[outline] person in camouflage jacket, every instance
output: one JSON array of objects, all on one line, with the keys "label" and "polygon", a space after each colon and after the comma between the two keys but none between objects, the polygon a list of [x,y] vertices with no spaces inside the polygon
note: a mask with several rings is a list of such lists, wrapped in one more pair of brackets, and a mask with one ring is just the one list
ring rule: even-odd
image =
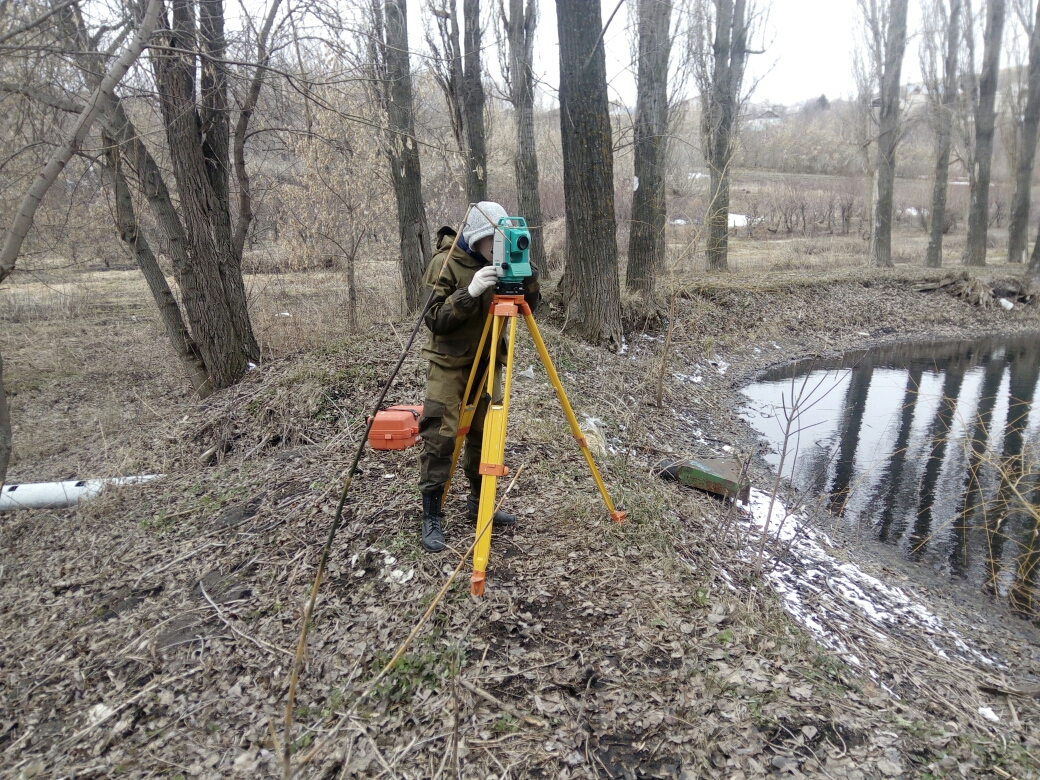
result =
[{"label": "person in camouflage jacket", "polygon": [[[437,233],[436,252],[423,278],[432,298],[424,322],[431,333],[421,354],[429,361],[424,412],[418,426],[423,445],[420,455],[420,487],[423,502],[422,545],[427,551],[436,552],[444,549],[441,507],[443,492],[449,476],[464,391],[474,361],[488,362],[490,354],[490,338],[478,357],[477,349],[494,293],[497,278],[491,261],[495,227],[483,214],[496,222],[507,214],[503,207],[493,202],[481,202],[472,210],[456,243],[456,231],[449,227],[441,227]],[[460,465],[469,482],[470,490],[467,500],[467,518],[476,521],[481,481],[479,472],[484,420],[490,400],[485,386],[470,427]],[[502,368],[506,360],[506,343],[504,334],[496,356],[494,391],[496,404],[502,400]],[[533,312],[540,300],[538,276],[536,272],[524,282],[524,295]],[[513,515],[500,511],[494,517],[494,524],[505,525],[516,523]],[[478,380],[484,370],[481,365],[477,373]]]}]

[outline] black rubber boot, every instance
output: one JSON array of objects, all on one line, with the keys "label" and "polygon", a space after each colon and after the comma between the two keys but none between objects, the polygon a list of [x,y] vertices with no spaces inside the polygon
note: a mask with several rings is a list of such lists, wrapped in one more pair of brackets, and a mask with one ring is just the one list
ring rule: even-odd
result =
[{"label": "black rubber boot", "polygon": [[445,541],[441,525],[442,521],[441,512],[441,501],[443,488],[422,494],[423,506],[423,513],[421,529],[421,540],[423,548],[429,552],[438,552],[445,549]]},{"label": "black rubber boot", "polygon": [[[467,520],[475,522],[478,518],[479,504],[479,497],[470,493],[467,497]],[[510,526],[516,524],[517,520],[515,516],[499,509],[494,515],[493,520],[494,525]]]}]

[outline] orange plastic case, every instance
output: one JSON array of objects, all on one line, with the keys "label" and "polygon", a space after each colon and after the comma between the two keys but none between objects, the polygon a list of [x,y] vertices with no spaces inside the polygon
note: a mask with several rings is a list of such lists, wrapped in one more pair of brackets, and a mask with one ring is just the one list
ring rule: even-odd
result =
[{"label": "orange plastic case", "polygon": [[390,407],[377,413],[368,436],[369,443],[374,450],[402,450],[419,443],[419,421],[423,413],[423,406],[411,406],[402,405]]}]

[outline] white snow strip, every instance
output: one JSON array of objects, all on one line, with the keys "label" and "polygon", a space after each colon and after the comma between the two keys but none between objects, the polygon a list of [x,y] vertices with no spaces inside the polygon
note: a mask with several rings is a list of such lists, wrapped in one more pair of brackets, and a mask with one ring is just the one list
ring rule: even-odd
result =
[{"label": "white snow strip", "polygon": [[836,560],[821,543],[833,548],[829,539],[809,527],[803,513],[789,513],[780,500],[770,501],[769,495],[753,488],[747,504],[740,504],[750,522],[789,549],[782,559],[767,562],[767,580],[782,600],[789,615],[808,630],[823,646],[837,653],[850,663],[863,667],[863,655],[848,645],[863,617],[873,625],[872,631],[882,642],[899,635],[922,637],[939,657],[948,659],[954,656],[992,666],[997,663],[970,646],[959,633],[945,625],[941,618],[898,587],[888,585],[853,564]]}]

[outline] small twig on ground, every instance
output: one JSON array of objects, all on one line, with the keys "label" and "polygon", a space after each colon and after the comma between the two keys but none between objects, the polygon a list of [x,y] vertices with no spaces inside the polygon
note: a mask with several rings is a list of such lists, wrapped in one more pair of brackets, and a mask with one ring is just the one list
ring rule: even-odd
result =
[{"label": "small twig on ground", "polygon": [[216,543],[208,543],[186,553],[159,567],[147,571],[138,576],[131,587],[135,589],[145,577],[160,573],[170,568],[176,564],[188,559],[208,548],[219,547],[223,547],[227,545]]},{"label": "small twig on ground", "polygon": [[542,721],[529,715],[524,714],[514,707],[502,701],[486,691],[474,685],[460,676],[457,683],[474,694],[497,706],[515,718],[521,720],[539,728],[544,728],[546,724]]},{"label": "small twig on ground", "polygon": [[293,653],[287,649],[283,649],[259,639],[252,637],[233,626],[230,622],[224,615],[220,608],[212,599],[207,592],[201,579],[198,585],[203,596],[213,609],[221,620],[233,633],[254,644],[261,649],[267,649],[288,655],[293,658]]}]

